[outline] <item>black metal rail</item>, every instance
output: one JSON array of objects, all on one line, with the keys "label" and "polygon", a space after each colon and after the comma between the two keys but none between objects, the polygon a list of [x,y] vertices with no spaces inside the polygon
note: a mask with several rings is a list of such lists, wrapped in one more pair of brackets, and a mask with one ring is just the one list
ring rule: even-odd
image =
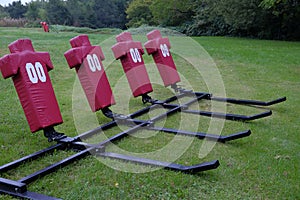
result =
[{"label": "black metal rail", "polygon": [[266,102],[264,101],[253,100],[237,99],[230,98],[216,97],[210,97],[209,100],[212,100],[217,101],[230,103],[237,104],[248,105],[265,106],[269,106],[280,103],[286,101],[287,98],[286,97],[282,97],[271,101]]},{"label": "black metal rail", "polygon": [[[179,95],[176,97],[180,98],[188,96],[195,98],[190,102],[184,105],[186,106],[181,108],[180,112],[198,115],[209,117],[218,118],[235,121],[250,121],[267,117],[272,115],[272,111],[270,110],[265,111],[257,114],[251,115],[245,115],[229,113],[224,113],[207,111],[199,110],[191,110],[187,108],[193,103],[197,101],[194,100],[207,100],[223,102],[242,105],[255,106],[261,106],[265,107],[280,103],[286,101],[286,97],[283,97],[267,102],[255,100],[235,99],[231,98],[215,97],[212,94],[200,92],[194,92],[190,90],[180,89],[179,91],[178,89]],[[150,103],[155,104],[153,105],[157,104],[169,109],[174,108],[179,106],[181,105],[175,104],[169,104],[163,101],[156,100],[152,100]]]},{"label": "black metal rail", "polygon": [[[252,100],[244,99],[240,99],[221,97],[216,97],[211,94],[211,95],[206,96],[205,99],[210,100],[222,102],[230,103],[234,104],[258,106],[266,107],[271,106],[276,104],[281,103],[287,100],[287,98],[286,97],[282,97],[269,101]],[[201,95],[206,94],[208,93],[200,92],[193,92],[194,95],[199,96],[197,95],[203,96]],[[185,94],[184,90],[180,90],[184,92]]]}]

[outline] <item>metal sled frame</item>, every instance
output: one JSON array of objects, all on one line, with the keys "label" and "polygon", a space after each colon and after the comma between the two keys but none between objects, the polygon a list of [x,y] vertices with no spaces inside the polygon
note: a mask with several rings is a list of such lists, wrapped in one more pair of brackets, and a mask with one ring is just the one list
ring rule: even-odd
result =
[{"label": "metal sled frame", "polygon": [[[265,107],[280,103],[286,101],[286,97],[283,97],[267,102],[256,100],[239,99],[219,97],[214,97],[213,94],[202,92],[195,92],[191,90],[188,90],[180,88],[175,84],[172,87],[176,93],[179,93],[181,97],[184,96],[197,98],[199,100],[205,100],[216,101],[234,104],[249,106],[254,106]],[[191,110],[186,107],[180,111],[181,112],[209,117],[218,118],[235,121],[250,121],[263,118],[272,115],[271,109],[261,113],[248,116],[248,115],[235,114],[231,113],[226,113],[214,112],[198,110]],[[178,105],[166,105],[161,101],[157,100],[153,100],[150,96],[146,95],[142,97],[143,103],[150,103],[153,105],[157,104],[161,105],[166,108],[173,106],[180,106]]]},{"label": "metal sled frame", "polygon": [[[266,107],[286,101],[286,97],[282,97],[268,102],[256,100],[239,99],[220,97],[215,97],[212,95],[206,96],[206,100],[216,101],[234,104],[249,106],[253,106]],[[187,111],[188,113],[204,115],[204,116],[208,116],[224,118],[228,120],[249,121],[266,117],[272,115],[272,112],[273,111],[270,110],[257,114],[249,116],[245,115],[233,114],[213,113],[206,112],[200,111]],[[201,95],[205,93],[195,92],[195,95]]]},{"label": "metal sled frame", "polygon": [[[91,154],[95,156],[103,157],[121,160],[150,166],[159,167],[170,170],[193,174],[199,172],[214,169],[219,166],[219,161],[217,160],[206,162],[191,166],[186,166],[174,163],[167,162],[119,154],[105,151],[105,147],[111,143],[118,141],[142,129],[147,130],[159,131],[167,133],[177,134],[212,140],[220,142],[225,142],[249,136],[251,133],[249,129],[245,131],[224,136],[195,132],[186,131],[154,126],[155,122],[156,122],[178,112],[182,112],[185,108],[203,98],[208,98],[208,94],[199,94],[193,99],[181,105],[169,104],[172,102],[187,95],[183,93],[160,102],[160,104],[153,104],[140,110],[126,116],[121,115],[117,116],[110,122],[98,127],[98,128],[88,131],[76,137],[67,137],[60,140],[54,145],[4,165],[0,166],[0,172],[3,173],[15,169],[21,165],[48,155],[58,150],[75,150],[75,154],[18,180],[13,180],[2,178],[0,178],[0,194],[5,194],[21,198],[30,199],[58,199],[56,198],[33,192],[27,191],[27,185],[33,182],[43,176],[45,176],[57,170]],[[119,123],[130,126],[127,130],[119,133],[108,139],[97,144],[89,144],[82,141],[111,128],[116,127]],[[134,119],[147,113],[152,109],[161,107],[160,105],[167,108],[166,112],[147,120]]]}]

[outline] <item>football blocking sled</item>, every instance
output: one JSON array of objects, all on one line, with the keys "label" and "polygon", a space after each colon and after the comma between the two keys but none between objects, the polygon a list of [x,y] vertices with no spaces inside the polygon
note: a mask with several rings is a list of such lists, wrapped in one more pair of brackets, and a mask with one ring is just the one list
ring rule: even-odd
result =
[{"label": "football blocking sled", "polygon": [[[6,164],[0,166],[0,173],[2,174],[15,169],[22,165],[41,158],[60,150],[74,150],[74,154],[33,173],[19,179],[15,180],[0,177],[0,194],[5,194],[25,199],[58,199],[56,198],[29,191],[27,190],[28,185],[38,179],[91,154],[95,156],[116,159],[178,171],[188,173],[194,173],[214,169],[219,166],[219,161],[215,160],[191,166],[186,166],[168,162],[130,156],[106,151],[105,147],[115,141],[117,141],[144,128],[157,131],[163,128],[153,126],[154,123],[178,111],[181,107],[181,105],[155,117],[148,121],[136,120],[135,118],[147,113],[153,108],[157,107],[157,105],[151,105],[127,116],[111,114],[112,121],[97,128],[86,132],[76,137],[66,137],[56,138],[56,144],[40,151],[31,154]],[[54,93],[50,79],[47,70],[54,69],[48,53],[44,53],[34,52],[30,39],[23,39],[12,43],[9,47],[12,53],[0,59],[0,68],[2,73],[5,78],[12,77],[26,116],[32,132],[63,123],[62,119]],[[101,73],[90,74],[89,70],[96,72],[104,70],[100,61],[105,58],[104,57],[100,47],[91,46],[87,36],[80,36],[70,41],[73,48],[65,54],[68,62],[71,68],[75,67],[81,83],[84,90],[88,90],[87,86],[89,83],[92,87],[91,91],[85,91],[87,98],[91,101],[92,95],[97,96],[94,100],[99,102],[90,102],[91,107],[92,111],[103,109],[110,111],[108,107],[114,103],[114,101],[110,87],[104,71]],[[113,127],[121,123],[131,126],[128,129],[108,139],[97,144],[90,144],[82,141]],[[226,136],[208,135],[184,131],[177,133],[194,136],[201,138],[206,137],[210,139],[223,142],[241,137],[236,135]],[[165,104],[174,101],[174,97],[164,101]],[[87,79],[96,79],[102,83],[97,83]],[[101,91],[99,85],[104,86],[105,93]],[[35,112],[34,114],[28,113],[31,108]],[[42,109],[47,115],[46,117],[40,110]],[[106,97],[96,95],[98,95],[98,92]],[[243,134],[249,135],[250,131]],[[80,68],[84,69],[81,74]]]},{"label": "football blocking sled", "polygon": [[[197,110],[190,110],[189,106],[203,99],[212,99],[211,94],[207,93],[194,92],[190,90],[185,90],[177,87],[176,83],[180,82],[180,78],[178,73],[170,51],[169,52],[170,44],[169,40],[165,38],[161,38],[160,32],[155,31],[148,34],[149,41],[145,44],[148,53],[153,55],[154,60],[156,63],[163,80],[165,86],[172,86],[181,95],[173,96],[178,98],[191,97],[194,99],[192,101],[184,105],[186,106],[176,104],[167,104],[162,101],[152,99],[148,94],[152,92],[152,88],[144,91],[139,91],[139,96],[141,96],[144,103],[150,103],[154,105],[160,105],[167,109],[173,109],[179,106],[182,108],[177,111],[181,112],[206,116],[211,117],[222,118],[230,120],[242,120],[247,121],[262,118],[271,115],[272,111],[267,111],[262,113],[250,116],[236,114],[212,112]],[[146,81],[137,83],[135,80],[141,77],[148,77],[142,57],[143,51],[136,51],[136,54],[131,54],[134,50],[140,48],[140,43],[132,41],[132,36],[128,31],[116,36],[117,44],[112,47],[116,59],[120,59],[124,70],[126,73],[140,65],[143,69],[129,75],[126,74],[128,81],[132,88],[144,87],[140,83],[147,84],[147,87],[150,88],[149,84],[151,84],[148,78]],[[133,96],[137,97],[134,90],[132,90]],[[124,47],[122,53],[119,53],[121,47]],[[127,63],[123,61],[127,59]],[[121,43],[119,38],[122,38]],[[134,59],[137,57],[141,59]]]},{"label": "football blocking sled", "polygon": [[[153,59],[156,64],[159,71],[162,79],[164,83],[165,87],[170,86],[177,92],[182,93],[189,95],[191,94],[197,96],[205,94],[204,92],[198,92],[188,91],[177,86],[177,84],[180,80],[179,76],[170,51],[171,46],[168,38],[163,38],[159,30],[153,30],[147,34],[148,41],[144,45],[148,54],[152,55]],[[224,118],[230,120],[236,120],[247,121],[262,118],[271,115],[272,113],[271,111],[267,111],[262,113],[250,116],[242,115],[211,112],[196,110],[189,110],[187,109],[182,111],[186,113],[197,114],[212,117]],[[236,104],[255,106],[269,106],[285,101],[286,97],[279,98],[268,102],[253,100],[238,99],[219,97],[215,97],[211,94],[207,94],[203,99],[218,101]],[[151,103],[155,103],[157,102],[150,100]]]},{"label": "football blocking sled", "polygon": [[[209,94],[200,94],[193,99],[189,101],[182,104],[170,104],[170,103],[186,96],[186,94],[184,93],[170,98],[165,101],[152,100],[148,93],[152,92],[152,88],[142,57],[143,51],[139,49],[141,48],[141,43],[133,41],[130,32],[124,32],[116,36],[117,45],[116,43],[112,48],[115,58],[120,60],[128,81],[130,85],[133,96],[136,97],[141,96],[144,102],[152,102],[152,108],[158,108],[162,106],[167,109],[170,109],[166,112],[166,116],[177,113],[178,112],[186,110],[189,106],[203,98]],[[209,139],[216,140],[222,142],[241,138],[249,136],[251,134],[250,130],[243,131],[225,136],[220,136],[216,134],[211,134],[196,132],[187,131],[168,128],[160,127],[146,126],[147,129],[155,130],[159,130],[163,132],[174,134],[180,134],[190,136],[194,136],[200,139]],[[149,124],[150,124],[160,119],[160,117],[155,117],[149,120]],[[181,80],[178,75],[177,78],[167,80],[168,83]],[[146,80],[141,80],[141,77],[146,77]],[[129,119],[134,122],[138,121],[134,119]],[[147,107],[146,112],[150,111]],[[168,71],[174,71],[172,68]],[[140,68],[139,71],[135,69]],[[135,51],[136,48],[139,51]]]}]

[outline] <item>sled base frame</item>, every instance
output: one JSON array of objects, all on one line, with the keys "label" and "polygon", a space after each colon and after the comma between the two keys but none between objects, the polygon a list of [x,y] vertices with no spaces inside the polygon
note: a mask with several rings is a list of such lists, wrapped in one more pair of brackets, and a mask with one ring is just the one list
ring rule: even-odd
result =
[{"label": "sled base frame", "polygon": [[[123,116],[115,119],[110,122],[82,134],[76,137],[67,137],[57,141],[57,144],[31,154],[6,164],[0,166],[0,173],[2,174],[8,171],[13,170],[24,164],[51,154],[56,151],[66,151],[71,150],[75,152],[74,154],[66,158],[51,165],[26,176],[18,180],[12,180],[0,177],[0,194],[8,195],[23,199],[50,200],[56,200],[57,198],[29,191],[28,190],[28,185],[40,178],[50,174],[83,158],[90,155],[115,159],[145,165],[186,173],[195,173],[215,169],[219,166],[219,161],[215,160],[190,166],[187,166],[174,163],[137,157],[110,152],[106,152],[105,147],[113,142],[118,141],[121,139],[142,129],[147,130],[159,131],[167,133],[178,134],[195,137],[202,139],[206,138],[222,142],[249,136],[251,131],[246,131],[226,136],[211,135],[204,133],[192,132],[166,128],[162,127],[155,127],[154,123],[171,115],[179,112],[185,108],[188,105],[205,96],[204,94],[195,99],[185,104],[171,107],[166,112],[156,116],[149,120],[139,120],[135,118],[147,113],[152,109],[160,105],[151,105],[127,116]],[[91,144],[83,142],[82,141],[118,125],[118,123],[129,125],[129,129],[117,134],[108,139],[97,144]],[[169,98],[163,102],[166,104],[175,101],[181,95]]]},{"label": "sled base frame", "polygon": [[[73,150],[75,154],[18,180],[12,180],[4,178],[0,178],[0,194],[4,194],[26,199],[38,199],[53,200],[57,198],[33,192],[27,191],[27,186],[36,180],[44,176],[51,174],[61,168],[71,164],[75,161],[90,155],[115,159],[145,165],[186,173],[195,173],[215,169],[219,166],[219,161],[215,160],[190,166],[186,166],[174,163],[137,157],[110,152],[105,152],[105,147],[113,142],[118,141],[142,129],[145,130],[159,131],[167,133],[176,134],[195,137],[199,139],[207,139],[219,142],[225,142],[249,136],[251,134],[250,130],[240,132],[224,136],[217,135],[198,132],[194,132],[162,127],[156,127],[154,123],[173,114],[187,110],[188,106],[202,99],[207,98],[210,94],[199,94],[193,99],[181,105],[169,104],[174,101],[187,95],[183,93],[169,98],[156,104],[151,105],[126,116],[120,115],[112,120],[112,121],[73,138],[67,137],[57,141],[57,144],[44,149],[4,165],[0,166],[0,173],[3,173],[15,169],[21,165],[48,155],[58,150],[66,151],[69,150]],[[111,128],[119,125],[117,124],[124,124],[128,126],[128,129],[117,134],[108,139],[97,144],[89,144],[82,141]],[[148,120],[140,120],[136,118],[145,114],[156,108],[161,108],[161,105],[168,110],[164,113],[160,114]]]},{"label": "sled base frame", "polygon": [[[190,90],[180,89],[175,89],[175,91],[179,93],[178,97],[180,98],[185,97],[190,97],[195,98],[199,100],[206,100],[224,102],[234,104],[249,106],[256,106],[265,107],[280,103],[286,101],[286,97],[283,97],[267,102],[255,100],[238,99],[219,97],[214,97],[212,94],[200,92],[194,92]],[[252,115],[247,115],[228,113],[213,112],[200,110],[190,110],[188,106],[190,105],[188,105],[183,109],[179,111],[181,112],[191,114],[199,115],[208,117],[226,119],[226,120],[239,121],[250,121],[267,117],[273,114],[271,110]],[[143,103],[148,102],[152,104],[157,104],[169,109],[173,107],[179,106],[180,105],[174,104],[168,104],[164,103],[164,101],[148,99],[143,99]]]}]

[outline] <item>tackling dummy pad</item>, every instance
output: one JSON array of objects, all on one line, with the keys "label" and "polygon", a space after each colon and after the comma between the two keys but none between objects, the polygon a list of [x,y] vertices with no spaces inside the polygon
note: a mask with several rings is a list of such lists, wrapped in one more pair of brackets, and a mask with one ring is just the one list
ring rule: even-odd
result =
[{"label": "tackling dummy pad", "polygon": [[2,74],[5,79],[11,77],[12,77],[16,90],[25,114],[27,120],[30,127],[31,132],[35,132],[56,125],[61,124],[63,121],[48,72],[53,69],[53,65],[50,59],[50,56],[48,52],[35,52],[30,39],[19,39],[9,45],[8,47],[11,53],[4,56],[0,59],[0,69]]},{"label": "tackling dummy pad", "polygon": [[148,54],[150,55],[151,54],[156,64],[163,81],[165,87],[172,85],[181,81],[178,73],[174,62],[170,51],[169,50],[171,47],[170,43],[168,38],[162,38],[160,31],[156,30],[152,31],[147,34],[148,41],[144,45]]},{"label": "tackling dummy pad", "polygon": [[144,54],[144,50],[141,43],[133,40],[132,35],[128,32],[124,32],[116,36],[117,43],[112,48],[112,50],[116,59],[120,59],[121,62],[132,92],[134,97],[142,96],[153,91],[148,74],[146,70],[144,62],[142,56]]},{"label": "tackling dummy pad", "polygon": [[71,39],[70,42],[72,49],[68,50],[64,55],[68,63],[70,68],[75,68],[79,79],[89,103],[90,106],[93,112],[95,112],[99,110],[112,105],[115,104],[115,100],[102,63],[101,61],[105,58],[103,54],[102,50],[100,46],[92,46],[87,35],[80,35]]}]

